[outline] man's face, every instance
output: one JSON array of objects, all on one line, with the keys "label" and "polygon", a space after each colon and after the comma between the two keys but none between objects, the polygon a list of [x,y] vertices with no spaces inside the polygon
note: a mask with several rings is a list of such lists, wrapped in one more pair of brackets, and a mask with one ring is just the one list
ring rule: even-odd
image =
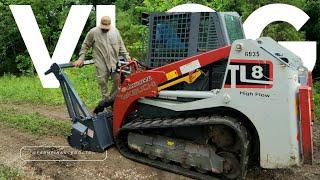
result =
[{"label": "man's face", "polygon": [[100,27],[103,33],[107,33],[109,31],[111,23],[111,18],[108,16],[104,16],[101,18],[101,22]]}]

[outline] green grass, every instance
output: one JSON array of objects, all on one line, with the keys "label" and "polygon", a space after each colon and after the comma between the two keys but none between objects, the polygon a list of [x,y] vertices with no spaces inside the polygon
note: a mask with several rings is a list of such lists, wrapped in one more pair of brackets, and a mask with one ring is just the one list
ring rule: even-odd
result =
[{"label": "green grass", "polygon": [[[313,93],[314,101],[315,109],[314,109],[316,117],[320,117],[320,81],[314,83]],[[318,119],[320,118],[315,118]]]},{"label": "green grass", "polygon": [[15,179],[23,179],[18,173],[17,171],[2,164],[0,164],[0,180]]},{"label": "green grass", "polygon": [[[5,103],[5,102],[18,103],[42,104],[51,105],[64,105],[63,97],[60,89],[47,89],[43,88],[39,79],[38,76],[24,76],[18,77],[11,75],[6,75],[0,78],[0,102]],[[76,90],[82,99],[89,108],[95,107],[100,98],[100,92],[96,77],[95,66],[88,66],[83,68],[77,69],[72,68],[65,71],[71,81],[75,87]]]},{"label": "green grass", "polygon": [[14,128],[19,129],[28,133],[34,134],[37,135],[46,135],[55,136],[68,135],[71,127],[71,122],[67,121],[60,120],[56,120],[52,119],[42,116],[38,113],[31,113],[27,114],[20,112],[15,109],[2,108],[1,110],[0,108],[0,121],[2,125]]}]

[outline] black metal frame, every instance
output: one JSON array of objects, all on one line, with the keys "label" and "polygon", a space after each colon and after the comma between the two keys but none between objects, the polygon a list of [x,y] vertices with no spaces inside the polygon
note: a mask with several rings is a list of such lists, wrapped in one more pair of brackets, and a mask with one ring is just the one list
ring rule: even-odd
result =
[{"label": "black metal frame", "polygon": [[[71,63],[62,64],[58,65],[55,62],[47,72],[45,72],[46,75],[52,73],[54,73],[60,84],[62,92],[69,115],[73,122],[81,120],[84,121],[92,118],[88,110],[76,91],[72,85],[71,81],[69,79],[61,69],[62,68],[66,68],[73,67],[73,64]],[[85,60],[84,65],[89,65],[95,63],[93,62],[95,61],[91,60],[90,61],[86,61]]]}]

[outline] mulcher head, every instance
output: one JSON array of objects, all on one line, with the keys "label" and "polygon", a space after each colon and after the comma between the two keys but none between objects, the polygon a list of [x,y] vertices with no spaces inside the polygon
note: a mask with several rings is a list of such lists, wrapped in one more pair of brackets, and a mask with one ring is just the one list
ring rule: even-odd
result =
[{"label": "mulcher head", "polygon": [[100,113],[100,114],[93,116],[92,119],[88,119],[84,121],[80,121],[73,123],[71,133],[68,137],[68,143],[73,147],[78,149],[91,151],[98,152],[102,152],[112,145],[113,145],[112,126],[112,117],[111,113]]}]

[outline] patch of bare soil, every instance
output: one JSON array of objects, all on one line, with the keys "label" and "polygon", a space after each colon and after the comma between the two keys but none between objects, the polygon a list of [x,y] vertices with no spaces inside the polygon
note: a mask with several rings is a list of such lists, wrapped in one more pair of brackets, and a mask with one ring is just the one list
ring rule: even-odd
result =
[{"label": "patch of bare soil", "polygon": [[[102,179],[134,179],[138,180],[143,179],[187,179],[185,177],[160,170],[126,159],[114,148],[110,148],[107,152],[107,157],[105,161],[97,162],[29,162],[23,161],[20,157],[20,149],[25,146],[68,146],[65,138],[61,137],[39,137],[23,133],[11,128],[6,128],[1,124],[0,137],[0,162],[5,165],[17,169],[24,176],[34,179]],[[72,159],[72,157],[67,157],[64,159]]]},{"label": "patch of bare soil", "polygon": [[[38,146],[42,145],[51,146],[68,146],[65,137],[52,137],[48,136],[42,137],[36,136],[21,132],[15,129],[4,127],[0,119],[0,162],[5,165],[18,169],[20,173],[32,179],[119,179],[170,179],[190,179],[183,176],[177,175],[141,164],[127,159],[121,155],[116,148],[112,148],[107,151],[108,155],[106,161],[96,162],[29,162],[23,161],[20,157],[20,149],[24,146]],[[258,179],[262,180],[267,179],[282,179],[286,180],[297,179],[320,179],[320,124],[314,124],[314,152],[315,158],[314,165],[305,165],[301,167],[297,167],[286,169],[280,169],[270,170],[258,168],[253,168],[248,171],[247,179]],[[24,110],[27,112],[37,112],[42,115],[56,119],[68,119],[66,110],[62,107],[33,106],[23,105],[0,104],[0,108],[3,107],[17,108],[19,110]],[[71,157],[66,157],[70,159]]]}]

